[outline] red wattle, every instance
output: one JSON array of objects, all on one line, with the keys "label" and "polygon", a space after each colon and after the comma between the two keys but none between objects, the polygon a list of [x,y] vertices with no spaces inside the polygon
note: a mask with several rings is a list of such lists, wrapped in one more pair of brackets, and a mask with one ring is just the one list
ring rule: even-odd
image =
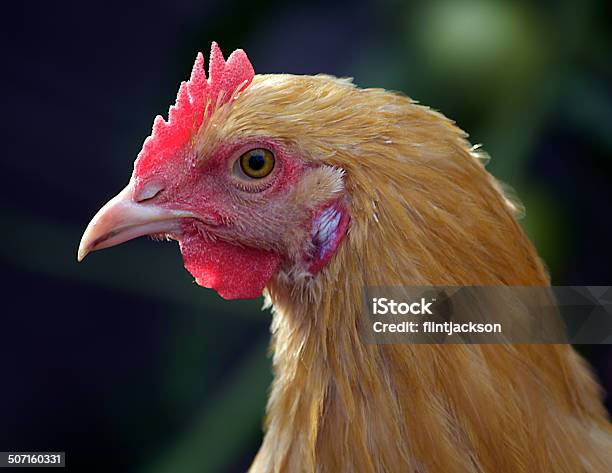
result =
[{"label": "red wattle", "polygon": [[216,290],[220,296],[226,299],[247,299],[260,297],[266,285],[278,268],[280,257],[274,252],[245,247],[241,247],[220,241],[210,241],[197,234],[183,235],[179,242],[185,267],[195,278],[199,285]]}]

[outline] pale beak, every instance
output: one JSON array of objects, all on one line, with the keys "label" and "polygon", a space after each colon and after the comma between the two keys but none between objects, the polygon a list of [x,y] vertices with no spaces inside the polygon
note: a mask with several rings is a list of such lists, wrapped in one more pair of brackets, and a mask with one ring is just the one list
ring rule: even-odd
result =
[{"label": "pale beak", "polygon": [[114,246],[124,242],[144,235],[163,234],[177,235],[180,231],[180,221],[184,218],[195,217],[192,213],[186,211],[163,208],[145,200],[138,202],[134,200],[134,193],[131,183],[98,211],[87,227],[80,242],[77,256],[78,262],[82,261],[89,252]]}]

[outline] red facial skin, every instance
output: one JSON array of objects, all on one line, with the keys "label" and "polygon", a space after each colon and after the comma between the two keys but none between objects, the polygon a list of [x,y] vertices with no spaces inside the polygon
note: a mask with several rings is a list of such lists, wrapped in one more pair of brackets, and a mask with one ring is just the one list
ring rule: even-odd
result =
[{"label": "red facial skin", "polygon": [[[135,196],[154,184],[164,189],[150,200],[157,206],[190,211],[199,218],[183,220],[181,233],[169,236],[178,240],[186,269],[194,276],[198,284],[215,290],[226,299],[259,297],[283,260],[288,258],[286,241],[287,231],[295,225],[305,229],[304,234],[308,235],[313,216],[312,212],[289,199],[290,192],[311,165],[289,152],[273,139],[263,138],[221,145],[208,156],[197,157],[188,151],[180,152],[170,159],[149,167],[145,161],[137,160],[133,176]],[[243,153],[254,148],[265,148],[273,152],[275,159],[274,169],[266,178],[253,179],[235,172],[235,163]],[[304,255],[305,265],[313,274],[322,269],[334,254],[328,252],[319,260],[316,255]],[[334,237],[334,250],[346,232],[349,216],[344,211],[340,233]]]}]

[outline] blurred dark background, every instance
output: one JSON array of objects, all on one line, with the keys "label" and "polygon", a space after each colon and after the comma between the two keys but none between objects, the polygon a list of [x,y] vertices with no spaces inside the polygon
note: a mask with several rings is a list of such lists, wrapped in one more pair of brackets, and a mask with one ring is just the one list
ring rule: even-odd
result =
[{"label": "blurred dark background", "polygon": [[[257,72],[324,73],[354,77],[358,85],[398,89],[451,117],[491,154],[490,171],[515,189],[528,210],[523,222],[549,267],[555,285],[612,284],[610,209],[612,201],[612,110],[611,3],[607,1],[435,1],[410,3],[397,0],[363,2],[319,1],[271,2],[182,0],[154,6],[153,2],[14,2],[3,6],[2,137],[0,202],[2,295],[0,339],[0,450],[65,450],[70,471],[181,473],[245,471],[260,443],[263,411],[270,377],[267,349],[269,313],[260,311],[261,301],[227,302],[193,283],[174,244],[162,244],[142,239],[91,257],[79,266],[74,258],[82,230],[98,208],[127,183],[134,159],[158,112],[166,114],[181,80],[187,79],[197,50],[208,53],[211,40],[218,41],[226,54],[239,47],[245,48]],[[610,346],[581,346],[608,391],[612,390],[612,351]]]}]

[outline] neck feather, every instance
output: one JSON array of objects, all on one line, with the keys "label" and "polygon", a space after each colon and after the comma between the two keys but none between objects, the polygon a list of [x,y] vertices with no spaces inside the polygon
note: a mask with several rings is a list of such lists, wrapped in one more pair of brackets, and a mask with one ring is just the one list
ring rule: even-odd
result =
[{"label": "neck feather", "polygon": [[273,306],[272,343],[275,378],[269,399],[265,440],[250,471],[254,472],[353,472],[408,471],[447,472],[584,471],[583,457],[592,458],[593,471],[608,471],[596,451],[602,448],[606,423],[595,382],[570,346],[450,345],[378,345],[362,343],[359,336],[362,291],[365,285],[547,285],[547,276],[535,252],[512,215],[501,193],[491,184],[483,168],[471,166],[482,181],[478,195],[471,195],[468,204],[481,213],[467,223],[463,215],[451,212],[459,198],[442,201],[432,194],[431,205],[418,208],[408,205],[401,188],[390,189],[394,182],[370,183],[368,194],[358,183],[346,183],[351,195],[351,229],[329,265],[314,278],[296,281],[279,274],[268,287],[268,302]]}]

